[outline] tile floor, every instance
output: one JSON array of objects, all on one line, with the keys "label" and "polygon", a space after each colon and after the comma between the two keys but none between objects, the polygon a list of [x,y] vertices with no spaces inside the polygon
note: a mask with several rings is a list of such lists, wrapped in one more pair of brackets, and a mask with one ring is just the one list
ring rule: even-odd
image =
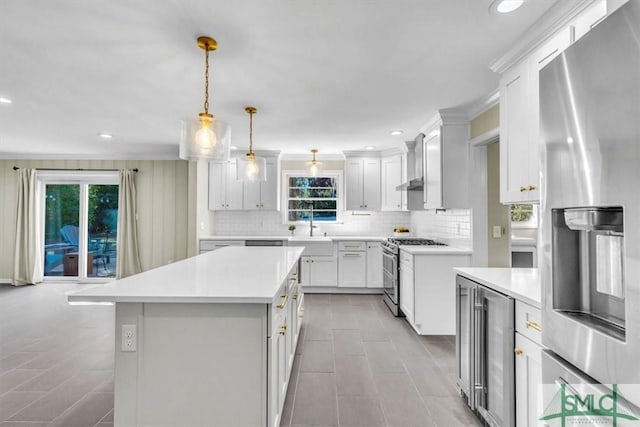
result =
[{"label": "tile floor", "polygon": [[[306,295],[305,324],[298,347],[283,417],[282,425],[373,426],[444,426],[481,425],[458,398],[455,388],[455,353],[453,337],[418,337],[404,320],[393,318],[379,296],[365,295]],[[17,288],[0,284],[0,427],[83,426],[107,427],[113,424],[113,396],[114,306],[69,306],[66,301],[66,294],[77,290],[84,285],[57,283],[46,283],[36,286]]]}]

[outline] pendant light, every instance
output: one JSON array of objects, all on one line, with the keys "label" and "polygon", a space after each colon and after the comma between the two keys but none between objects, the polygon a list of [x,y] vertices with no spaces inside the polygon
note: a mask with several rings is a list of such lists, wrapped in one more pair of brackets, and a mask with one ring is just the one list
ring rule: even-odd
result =
[{"label": "pendant light", "polygon": [[254,182],[267,180],[266,175],[266,160],[261,157],[257,157],[253,151],[253,115],[257,113],[257,107],[249,106],[244,109],[249,115],[250,120],[249,141],[249,151],[246,155],[246,159],[238,159],[237,168],[237,179],[243,181]]},{"label": "pendant light", "polygon": [[321,163],[316,160],[316,155],[318,151],[318,149],[312,149],[311,152],[313,157],[311,162],[308,162],[309,168],[309,174],[312,176],[316,176],[317,174]]},{"label": "pendant light", "polygon": [[200,113],[197,118],[190,118],[182,121],[182,130],[179,154],[180,158],[188,160],[229,160],[230,135],[230,128],[228,124],[216,118],[213,114],[209,113],[209,52],[216,50],[218,44],[213,38],[202,36],[197,39],[197,46],[205,51],[205,88],[204,111]]}]

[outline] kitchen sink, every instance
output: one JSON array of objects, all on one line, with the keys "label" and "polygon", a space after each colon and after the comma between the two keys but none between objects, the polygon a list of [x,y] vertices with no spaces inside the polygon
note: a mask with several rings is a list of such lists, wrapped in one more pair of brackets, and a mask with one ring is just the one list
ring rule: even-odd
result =
[{"label": "kitchen sink", "polygon": [[334,246],[331,238],[322,236],[315,237],[305,236],[295,236],[289,238],[288,245],[291,246],[304,246],[305,249],[302,255],[305,256],[315,256],[334,255]]},{"label": "kitchen sink", "polygon": [[291,236],[293,237],[289,237],[288,241],[291,242],[332,242],[332,239],[330,237],[320,236]]}]

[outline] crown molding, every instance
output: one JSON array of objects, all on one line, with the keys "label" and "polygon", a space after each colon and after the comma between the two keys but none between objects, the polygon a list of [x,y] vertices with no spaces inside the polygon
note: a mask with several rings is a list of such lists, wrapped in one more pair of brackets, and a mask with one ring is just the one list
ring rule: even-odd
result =
[{"label": "crown molding", "polygon": [[381,153],[380,151],[370,150],[354,150],[352,151],[343,151],[344,157],[381,157]]},{"label": "crown molding", "polygon": [[578,15],[599,0],[574,0],[572,1],[558,1],[527,29],[517,43],[501,57],[488,67],[493,71],[500,74],[530,55],[533,51],[546,41],[558,31],[569,24]]},{"label": "crown molding", "polygon": [[[290,161],[311,161],[312,157],[311,153],[282,153],[280,156],[280,160]],[[320,161],[326,161],[335,160],[344,161],[344,156],[340,153],[316,153],[316,159]]]}]

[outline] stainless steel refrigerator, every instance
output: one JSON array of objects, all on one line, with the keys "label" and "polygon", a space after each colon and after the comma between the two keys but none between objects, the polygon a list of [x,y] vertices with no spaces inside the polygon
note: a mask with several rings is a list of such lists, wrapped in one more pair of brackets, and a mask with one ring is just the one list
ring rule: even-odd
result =
[{"label": "stainless steel refrigerator", "polygon": [[[640,22],[640,1],[632,0],[615,12],[547,65],[540,71],[541,169],[542,208],[540,270],[542,283],[543,345],[549,349],[543,355],[543,378],[546,383],[569,384],[570,389],[584,388],[584,384],[640,384]],[[640,405],[640,399],[630,391],[631,404]],[[627,408],[634,413],[638,408]]]}]

